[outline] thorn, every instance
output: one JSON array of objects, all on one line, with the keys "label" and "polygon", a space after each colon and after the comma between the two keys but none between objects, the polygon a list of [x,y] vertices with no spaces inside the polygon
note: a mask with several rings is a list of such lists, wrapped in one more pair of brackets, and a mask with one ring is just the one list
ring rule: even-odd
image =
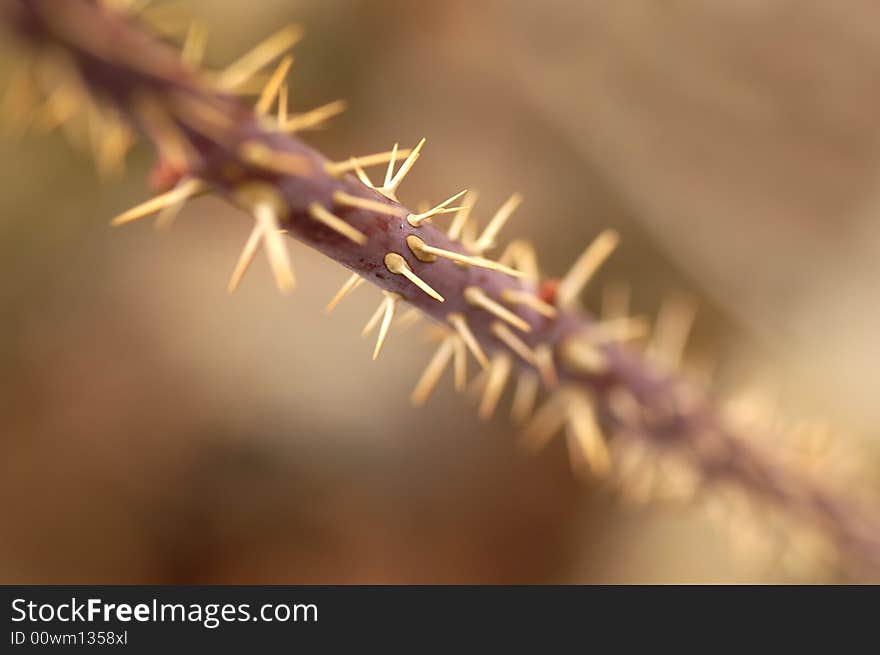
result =
[{"label": "thorn", "polygon": [[470,328],[464,315],[460,313],[452,313],[447,318],[471,353],[484,369],[489,366],[489,361],[485,353]]},{"label": "thorn", "polygon": [[396,253],[386,253],[384,260],[385,266],[392,273],[402,275],[428,295],[440,302],[444,302],[444,298],[413,272],[404,258],[400,255]]},{"label": "thorn", "polygon": [[[548,303],[545,302],[529,291],[524,290],[504,289],[501,293],[502,300],[510,304],[517,304],[527,306],[546,317],[552,319],[557,316],[557,309]],[[525,275],[523,272],[519,275]]]},{"label": "thorn", "polygon": [[287,55],[281,60],[269,79],[262,91],[255,107],[255,113],[258,115],[266,115],[284,83],[284,80],[293,62],[293,56]]},{"label": "thorn", "polygon": [[[393,160],[389,162],[389,167],[382,187],[378,187],[377,190],[384,195],[389,198],[396,201],[396,191],[417,160],[419,156],[426,139],[422,138],[401,165],[400,169],[392,177],[390,173],[393,169]],[[392,153],[398,147],[396,143]]]},{"label": "thorn", "polygon": [[453,337],[454,349],[454,380],[455,390],[460,393],[465,390],[467,383],[467,347],[462,339],[458,337]]},{"label": "thorn", "polygon": [[[580,394],[575,394],[570,397],[568,405],[568,424],[572,438],[591,472],[598,477],[604,477],[610,471],[610,457],[607,446],[596,419],[594,410],[590,402]],[[580,469],[579,465],[580,459],[575,450],[572,454],[572,463],[576,468],[577,473]]]},{"label": "thorn", "polygon": [[557,306],[564,307],[572,305],[586,286],[589,281],[601,265],[613,251],[619,242],[619,234],[613,230],[605,230],[598,235],[585,250],[559,284],[557,291]]},{"label": "thorn", "polygon": [[285,81],[280,87],[278,97],[278,106],[277,121],[279,125],[284,125],[288,119],[288,104],[289,94],[288,85]]},{"label": "thorn", "polygon": [[361,182],[361,183],[371,189],[375,189],[374,185],[369,177],[360,165],[352,157],[351,163],[356,175]]},{"label": "thorn", "polygon": [[497,211],[475,243],[473,249],[477,253],[481,254],[495,245],[495,240],[498,233],[503,227],[512,214],[522,202],[522,196],[518,193],[514,193],[508,199]]},{"label": "thorn", "polygon": [[[154,225],[155,229],[160,230],[169,230],[182,209],[191,196],[185,196],[180,198],[175,202],[166,206],[160,210]],[[182,179],[173,189],[181,188],[192,180]]]},{"label": "thorn", "polygon": [[512,366],[511,360],[506,354],[500,353],[493,356],[488,373],[488,378],[479,407],[478,412],[479,417],[483,420],[488,420],[494,413],[510,374]]},{"label": "thorn", "polygon": [[262,202],[254,205],[253,210],[254,217],[261,229],[263,243],[277,286],[282,293],[287,293],[295,289],[295,278],[289,258],[289,254],[281,236],[278,214],[272,203],[268,202]]},{"label": "thorn", "polygon": [[510,413],[511,419],[517,424],[521,424],[527,421],[532,414],[539,387],[538,377],[530,371],[523,371],[518,376]]},{"label": "thorn", "polygon": [[596,338],[602,341],[613,341],[622,342],[629,341],[641,338],[647,335],[650,331],[650,327],[644,319],[623,316],[623,317],[601,321],[595,324],[594,331]]},{"label": "thorn", "polygon": [[552,437],[566,422],[566,417],[567,394],[565,390],[560,390],[550,396],[534,415],[522,434],[521,445],[529,452],[536,453],[542,449]]},{"label": "thorn", "polygon": [[334,192],[332,196],[333,202],[337,205],[370,211],[383,214],[400,217],[404,213],[402,209],[391,204],[354,195],[339,190]]},{"label": "thorn", "polygon": [[281,127],[281,130],[289,134],[304,130],[316,128],[329,119],[344,112],[348,106],[344,100],[335,100],[304,113],[292,115]]},{"label": "thorn", "polygon": [[198,157],[186,135],[171,116],[159,103],[156,99],[148,95],[142,95],[134,101],[134,110],[143,125],[143,129],[147,132],[159,151],[161,158],[165,159],[179,170],[188,170],[192,168],[192,164]]},{"label": "thorn", "polygon": [[388,163],[383,183],[383,186],[388,186],[393,178],[395,164],[397,157],[397,152],[399,147],[399,143],[394,143]]},{"label": "thorn", "polygon": [[510,324],[524,332],[531,332],[531,326],[521,318],[486,295],[481,288],[474,286],[470,286],[464,289],[464,298],[469,304],[480,308],[492,314],[498,318]]},{"label": "thorn", "polygon": [[408,222],[415,227],[419,227],[425,221],[436,215],[459,212],[465,207],[449,207],[450,204],[467,193],[466,189],[457,194],[453,195],[434,207],[426,211],[416,214],[409,214],[407,217]]},{"label": "thorn", "polygon": [[468,192],[463,201],[460,209],[454,218],[447,233],[450,239],[455,240],[459,240],[461,236],[463,228],[468,222],[472,209],[478,198],[478,192],[474,190]]},{"label": "thorn", "polygon": [[388,151],[350,158],[346,160],[338,162],[328,162],[325,166],[326,172],[330,175],[336,177],[348,172],[354,171],[356,167],[368,167],[392,162],[406,157],[410,154],[411,150],[407,149],[401,149],[397,151]]},{"label": "thorn", "polygon": [[655,325],[652,341],[648,349],[648,354],[651,359],[668,370],[676,370],[681,364],[689,335],[696,315],[696,304],[690,299],[680,295],[671,295],[662,302]]},{"label": "thorn", "polygon": [[187,66],[192,69],[197,70],[200,66],[203,59],[206,46],[207,36],[207,28],[201,21],[192,21],[189,26],[181,52],[181,61]]},{"label": "thorn", "polygon": [[537,361],[535,355],[531,348],[512,332],[506,324],[497,321],[492,323],[491,328],[492,334],[501,341],[516,354],[520,357],[527,363],[536,367]]},{"label": "thorn", "polygon": [[540,275],[536,254],[534,248],[529,242],[519,239],[510,242],[502,254],[498,259],[499,262],[512,267],[523,272],[526,279],[534,283],[538,282]]},{"label": "thorn", "polygon": [[328,210],[319,203],[313,201],[308,208],[308,213],[311,218],[323,224],[327,227],[348,239],[359,245],[364,245],[367,241],[367,236]]},{"label": "thorn", "polygon": [[221,89],[226,90],[234,89],[242,84],[280,55],[297,43],[301,38],[303,33],[301,27],[294,25],[288,25],[266,39],[226,68],[219,76],[217,84]]},{"label": "thorn", "polygon": [[377,340],[373,353],[372,358],[375,361],[378,357],[386,340],[389,329],[395,313],[397,301],[401,298],[398,294],[391,292],[383,291],[384,299],[377,310],[365,326],[362,332],[362,336],[366,336],[374,328],[381,318]]},{"label": "thorn", "polygon": [[397,328],[403,331],[421,320],[422,314],[420,310],[414,307],[410,307],[396,322]]},{"label": "thorn", "polygon": [[410,399],[413,405],[422,406],[427,401],[440,379],[454,353],[454,336],[446,337],[435,352],[411,394]]},{"label": "thorn", "polygon": [[545,386],[549,389],[555,388],[559,383],[552,347],[548,344],[538,344],[534,350],[536,361],[536,367]]},{"label": "thorn", "polygon": [[331,313],[341,300],[364,283],[366,281],[361,276],[355,273],[350,276],[324,309],[327,314]]},{"label": "thorn", "polygon": [[196,179],[191,179],[169,191],[153,198],[141,204],[126,211],[112,219],[111,226],[119,226],[157,212],[180,201],[181,199],[185,200],[207,190],[207,186],[203,181]]},{"label": "thorn", "polygon": [[465,264],[497,271],[516,277],[521,277],[522,273],[491,260],[481,257],[472,256],[427,245],[422,239],[414,235],[409,235],[406,239],[407,244],[412,252],[420,261],[427,262],[435,261],[439,257]]},{"label": "thorn", "polygon": [[559,348],[560,355],[562,364],[571,371],[590,375],[600,375],[606,372],[608,365],[604,355],[598,346],[582,335],[574,335],[563,340]]},{"label": "thorn", "polygon": [[247,162],[253,165],[273,172],[295,176],[301,176],[308,175],[311,170],[311,165],[308,159],[301,155],[274,150],[262,142],[254,140],[244,142],[239,148],[239,154]]},{"label": "thorn", "polygon": [[263,238],[263,226],[258,223],[254,226],[247,240],[228,283],[227,290],[230,294],[234,293],[237,289],[244,275],[247,271],[252,263],[258,251]]}]

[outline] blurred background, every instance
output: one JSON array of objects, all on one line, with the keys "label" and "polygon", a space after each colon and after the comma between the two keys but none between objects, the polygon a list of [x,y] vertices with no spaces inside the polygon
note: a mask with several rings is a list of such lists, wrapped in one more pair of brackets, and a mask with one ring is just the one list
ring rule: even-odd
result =
[{"label": "blurred background", "polygon": [[[169,233],[156,233],[148,220],[115,231],[108,218],[147,197],[151,152],[139,146],[120,181],[100,183],[86,153],[76,152],[57,134],[0,139],[0,512],[0,581],[7,583],[577,583],[785,581],[785,574],[741,565],[724,531],[704,520],[698,507],[668,509],[623,503],[602,487],[573,480],[561,439],[535,459],[518,452],[506,410],[484,425],[447,379],[425,409],[412,409],[406,399],[430,354],[418,329],[393,333],[378,363],[358,332],[379,301],[378,292],[363,287],[327,317],[322,308],[348,275],[339,266],[291,243],[300,288],[289,299],[277,295],[264,261],[259,258],[236,295],[228,297],[224,286],[251,226],[236,210],[210,198],[190,203]],[[307,139],[333,159],[429,140],[402,194],[405,202],[437,201],[464,187],[480,189],[477,217],[485,218],[515,189],[526,197],[505,235],[532,239],[548,275],[560,275],[600,228],[615,227],[623,242],[586,300],[597,308],[603,284],[627,281],[638,313],[653,314],[668,293],[686,289],[701,306],[691,351],[714,362],[719,392],[759,385],[794,416],[826,420],[879,471],[876,453],[880,259],[880,6],[869,0],[836,3],[783,0],[547,1],[262,0],[260,4],[206,0],[186,6],[209,26],[208,63],[219,68],[287,21],[305,24],[308,37],[297,47],[292,83],[293,110],[304,110],[342,96],[350,111]],[[5,46],[0,71],[5,81],[21,53]]]}]

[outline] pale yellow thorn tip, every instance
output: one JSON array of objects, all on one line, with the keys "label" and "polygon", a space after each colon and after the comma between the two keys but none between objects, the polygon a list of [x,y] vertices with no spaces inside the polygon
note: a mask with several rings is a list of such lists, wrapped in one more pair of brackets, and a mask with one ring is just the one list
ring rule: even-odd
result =
[{"label": "pale yellow thorn tip", "polygon": [[464,293],[465,300],[472,305],[480,308],[490,313],[524,332],[531,332],[531,326],[524,320],[486,295],[481,288],[473,286],[465,288]]},{"label": "pale yellow thorn tip", "polygon": [[270,109],[284,82],[284,80],[293,62],[293,56],[287,55],[281,60],[261,93],[255,107],[255,112],[259,115],[265,115]]},{"label": "pale yellow thorn tip", "polygon": [[381,190],[385,194],[394,197],[396,191],[406,176],[412,168],[420,155],[421,150],[427,140],[423,137],[405,160],[397,172],[390,180],[386,173],[386,180]]},{"label": "pale yellow thorn tip", "polygon": [[406,239],[407,243],[414,255],[422,261],[433,261],[437,256],[464,264],[497,271],[515,277],[523,277],[523,273],[491,260],[481,257],[468,255],[431,246],[415,235],[409,235]]},{"label": "pale yellow thorn tip", "polygon": [[247,240],[239,258],[235,268],[230,278],[227,288],[228,293],[232,294],[237,290],[244,275],[252,263],[259,249],[263,236],[262,234],[263,226],[257,223],[253,228]]},{"label": "pale yellow thorn tip", "polygon": [[150,215],[170,206],[187,199],[206,189],[205,183],[197,178],[179,185],[173,189],[126,211],[112,219],[111,226],[119,226]]},{"label": "pale yellow thorn tip", "polygon": [[436,387],[438,382],[449,363],[454,353],[454,337],[449,337],[444,339],[432,357],[410,396],[411,403],[416,406],[421,406],[426,402]]},{"label": "pale yellow thorn tip", "polygon": [[386,253],[384,260],[385,266],[391,273],[402,275],[424,292],[431,297],[440,302],[444,302],[444,298],[429,285],[416,275],[411,269],[404,258],[400,255],[396,253]]},{"label": "pale yellow thorn tip", "polygon": [[619,241],[618,232],[608,229],[599,234],[585,250],[559,284],[557,292],[557,306],[569,306],[575,302],[592,277],[601,265],[615,249]]},{"label": "pale yellow thorn tip", "polygon": [[[389,151],[354,157],[351,157],[347,160],[336,162],[328,162],[325,167],[329,175],[338,176],[347,172],[355,171],[357,167],[365,168],[366,167],[389,163],[407,157],[411,151],[410,149],[400,149],[396,151]],[[368,186],[372,186],[371,182]]]},{"label": "pale yellow thorn tip", "polygon": [[218,85],[224,89],[234,89],[245,82],[274,59],[282,54],[301,39],[303,32],[302,27],[295,25],[288,25],[266,39],[226,68],[219,76]]},{"label": "pale yellow thorn tip", "polygon": [[573,396],[569,403],[568,412],[568,422],[574,437],[581,449],[587,464],[594,474],[601,477],[607,474],[610,468],[610,457],[607,446],[596,419],[594,410],[589,401],[580,396]]},{"label": "pale yellow thorn tip", "polygon": [[400,297],[396,294],[389,292],[385,292],[384,309],[376,344],[373,352],[372,359],[377,360],[385,342],[387,337],[388,331],[393,320],[397,303]]},{"label": "pale yellow thorn tip", "polygon": [[456,213],[466,208],[462,207],[449,207],[450,204],[467,193],[466,189],[457,194],[453,195],[429,210],[416,214],[409,214],[407,217],[408,222],[414,227],[418,227],[425,221],[436,215],[448,213]]},{"label": "pale yellow thorn tip", "polygon": [[489,365],[489,360],[469,326],[464,315],[457,313],[452,313],[446,318],[457,332],[468,349],[479,363],[485,370]]},{"label": "pale yellow thorn tip", "polygon": [[253,211],[257,223],[262,226],[262,238],[268,260],[278,287],[282,293],[288,293],[295,288],[295,278],[287,249],[282,238],[277,214],[271,203],[259,203],[254,206]]},{"label": "pale yellow thorn tip", "polygon": [[490,365],[487,382],[485,387],[478,411],[478,416],[483,420],[488,420],[494,413],[510,374],[512,367],[511,359],[507,356],[503,354],[498,354],[493,357]]},{"label": "pale yellow thorn tip", "polygon": [[527,363],[533,366],[537,366],[537,359],[534,353],[530,347],[511,331],[509,327],[501,322],[497,321],[492,324],[491,328],[492,334],[509,348]]},{"label": "pale yellow thorn tip", "polygon": [[498,234],[515,210],[518,208],[522,201],[522,196],[518,193],[514,193],[508,199],[499,209],[487,225],[483,232],[477,239],[473,248],[475,252],[482,253],[495,245],[495,240]]},{"label": "pale yellow thorn tip", "polygon": [[346,238],[359,245],[364,245],[367,241],[367,236],[334,214],[318,203],[314,202],[309,205],[308,212],[310,217]]},{"label": "pale yellow thorn tip", "polygon": [[352,274],[346,281],[337,293],[331,300],[325,308],[325,312],[329,314],[347,295],[362,285],[366,281],[359,274]]}]

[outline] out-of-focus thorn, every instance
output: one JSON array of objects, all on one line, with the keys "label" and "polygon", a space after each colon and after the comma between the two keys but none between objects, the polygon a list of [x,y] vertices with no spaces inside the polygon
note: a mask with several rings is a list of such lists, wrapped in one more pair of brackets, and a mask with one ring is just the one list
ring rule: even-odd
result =
[{"label": "out-of-focus thorn", "polygon": [[548,389],[554,389],[559,383],[559,378],[556,368],[552,345],[545,343],[537,345],[534,349],[536,365],[542,381]]},{"label": "out-of-focus thorn", "polygon": [[459,337],[454,337],[454,378],[455,390],[458,392],[463,392],[467,384],[467,348],[463,340]]},{"label": "out-of-focus thorn", "polygon": [[440,302],[444,302],[444,298],[429,285],[412,271],[405,259],[397,253],[386,253],[384,260],[385,266],[391,273],[402,275],[424,292],[431,297]]},{"label": "out-of-focus thorn", "polygon": [[153,4],[148,2],[134,3],[141,5],[130,12],[138,14],[138,18],[150,28],[156,32],[166,37],[178,37],[185,33],[192,21],[192,17],[187,3],[176,1],[169,1]]},{"label": "out-of-focus thorn", "polygon": [[511,331],[509,327],[500,321],[495,321],[491,326],[491,331],[493,335],[503,343],[528,364],[535,366],[537,362],[534,352],[517,336]]},{"label": "out-of-focus thorn", "polygon": [[21,65],[14,70],[4,94],[2,114],[5,125],[5,131],[11,136],[20,137],[26,132],[35,113],[34,109],[39,102],[40,92],[29,65]]},{"label": "out-of-focus thorn", "polygon": [[193,168],[193,163],[198,159],[198,155],[184,133],[174,120],[157,100],[151,96],[143,94],[134,101],[134,107],[138,117],[158,150],[161,158],[166,160],[179,170],[189,170]]},{"label": "out-of-focus thorn", "polygon": [[522,196],[518,193],[514,193],[504,203],[490,220],[486,227],[477,239],[472,248],[476,253],[481,254],[494,246],[498,234],[515,210],[518,208],[522,201]]},{"label": "out-of-focus thorn", "polygon": [[184,185],[179,185],[173,189],[126,211],[112,219],[111,225],[118,226],[152,214],[178,202],[192,197],[207,190],[207,186],[203,181],[196,179],[189,179]]},{"label": "out-of-focus thorn", "polygon": [[389,328],[393,319],[397,303],[401,299],[399,295],[391,292],[383,291],[383,300],[378,309],[366,324],[362,332],[362,336],[366,336],[370,332],[379,324],[379,331],[376,344],[373,352],[372,359],[376,361],[386,340]]},{"label": "out-of-focus thorn", "polygon": [[417,227],[434,216],[443,214],[459,212],[465,207],[450,207],[449,205],[467,193],[466,189],[450,197],[432,208],[417,214],[408,214],[407,219],[412,226]]},{"label": "out-of-focus thorn", "polygon": [[652,339],[647,350],[647,356],[657,364],[669,371],[677,370],[681,364],[696,314],[696,303],[691,299],[682,295],[674,294],[667,297],[661,305],[653,332]]},{"label": "out-of-focus thorn", "polygon": [[523,432],[520,442],[523,448],[530,452],[534,453],[542,449],[558,430],[565,424],[567,413],[568,391],[561,389],[550,396],[535,413]]},{"label": "out-of-focus thorn", "polygon": [[404,212],[401,208],[387,203],[354,195],[338,190],[333,193],[332,197],[333,201],[336,205],[369,211],[394,216],[402,216]]},{"label": "out-of-focus thorn", "polygon": [[599,234],[585,250],[559,284],[556,295],[558,307],[569,307],[573,305],[594,274],[616,247],[619,241],[619,234],[613,230],[605,230]]},{"label": "out-of-focus thorn", "polygon": [[483,420],[487,420],[492,417],[496,409],[511,372],[512,366],[512,359],[504,353],[498,353],[492,358],[488,372],[488,378],[478,410],[478,416]]},{"label": "out-of-focus thorn", "polygon": [[405,330],[419,322],[424,317],[419,308],[411,307],[396,321],[396,325],[399,330]]},{"label": "out-of-focus thorn", "polygon": [[287,249],[282,237],[277,211],[271,202],[256,203],[252,210],[257,224],[262,226],[262,239],[269,263],[279,289],[283,293],[290,293],[295,287],[295,278]]},{"label": "out-of-focus thorn", "polygon": [[536,254],[534,248],[531,243],[521,239],[516,239],[510,242],[498,259],[499,262],[511,266],[516,269],[523,272],[525,278],[534,284],[539,281],[540,275]]},{"label": "out-of-focus thorn", "polygon": [[[412,150],[396,173],[393,173],[393,167],[396,156],[389,161],[389,166],[382,186],[375,189],[388,198],[397,202],[396,192],[403,180],[412,168],[419,157],[421,150],[425,143],[426,139],[422,138]],[[392,151],[393,153],[398,149],[396,143]]]},{"label": "out-of-focus thorn", "polygon": [[334,214],[315,201],[308,206],[308,214],[312,219],[317,221],[346,238],[359,245],[364,245],[367,241],[367,236]]},{"label": "out-of-focus thorn", "polygon": [[350,276],[331,300],[325,308],[325,312],[329,314],[347,295],[362,285],[366,281],[361,276],[355,273]]},{"label": "out-of-focus thorn", "polygon": [[226,68],[219,76],[217,82],[218,87],[225,90],[233,89],[242,84],[294,45],[301,39],[303,32],[300,26],[294,25],[288,25],[266,39]]},{"label": "out-of-focus thorn", "polygon": [[432,393],[454,354],[454,336],[448,336],[441,343],[432,357],[410,396],[411,403],[416,406],[424,405]]},{"label": "out-of-focus thorn", "polygon": [[489,365],[489,361],[486,355],[475,336],[468,325],[466,318],[463,314],[455,312],[449,315],[447,319],[454,328],[466,346],[484,370]]},{"label": "out-of-focus thorn", "polygon": [[533,293],[527,290],[507,289],[503,289],[501,296],[502,300],[508,304],[523,305],[528,307],[548,318],[552,319],[556,317],[558,312],[556,308],[540,299]]},{"label": "out-of-focus thorn", "polygon": [[[379,165],[406,158],[410,153],[411,149],[400,149],[396,151],[389,151],[356,157],[352,157],[347,160],[336,162],[329,162],[325,165],[325,169],[329,175],[337,177],[349,172],[355,171],[357,167],[365,168],[371,166]],[[372,182],[368,186],[372,186]]]},{"label": "out-of-focus thorn", "polygon": [[560,361],[564,368],[575,374],[600,375],[607,371],[608,363],[602,351],[594,342],[583,335],[572,335],[564,339],[559,346]]},{"label": "out-of-focus thorn", "polygon": [[[165,207],[160,210],[154,224],[154,228],[161,231],[167,231],[172,226],[180,212],[188,201],[193,196],[187,196],[179,199],[175,202]],[[182,178],[174,188],[178,188],[186,184],[194,178]]]},{"label": "out-of-focus thorn", "polygon": [[200,21],[195,20],[190,23],[183,46],[181,50],[181,59],[182,63],[191,69],[197,70],[203,61],[208,34],[206,25]]},{"label": "out-of-focus thorn", "polygon": [[613,319],[600,321],[593,326],[593,335],[600,341],[611,341],[624,342],[642,338],[648,335],[650,330],[650,326],[646,320],[636,317],[621,317]]},{"label": "out-of-focus thorn", "polygon": [[452,221],[447,234],[451,240],[459,240],[462,235],[462,230],[469,220],[471,212],[478,198],[478,192],[475,190],[470,190],[463,199],[460,209]]},{"label": "out-of-focus thorn", "polygon": [[279,125],[284,125],[288,119],[288,109],[289,91],[287,83],[285,82],[280,85],[278,100],[278,104],[277,121]]},{"label": "out-of-focus thorn", "polygon": [[576,393],[571,395],[567,408],[570,437],[570,455],[573,468],[576,474],[583,475],[587,470],[597,477],[604,477],[610,470],[610,457],[607,446],[596,419],[594,410],[589,400],[581,394]]},{"label": "out-of-focus thorn", "polygon": [[267,83],[263,89],[255,106],[255,113],[259,115],[264,115],[268,113],[275,99],[284,83],[284,80],[292,65],[293,59],[293,55],[286,55],[279,63],[273,72]]},{"label": "out-of-focus thorn", "polygon": [[512,403],[510,416],[514,423],[521,424],[527,421],[531,415],[533,411],[539,388],[539,381],[537,376],[532,372],[527,370],[522,372],[518,375]]},{"label": "out-of-focus thorn", "polygon": [[471,305],[482,309],[522,331],[527,332],[531,332],[531,326],[524,320],[500,304],[489,297],[481,288],[475,286],[471,286],[464,289],[464,299]]},{"label": "out-of-focus thorn", "polygon": [[604,286],[602,296],[601,317],[604,321],[608,321],[628,317],[630,310],[631,289],[628,283],[621,281],[614,281],[608,283]]},{"label": "out-of-focus thorn", "polygon": [[252,140],[243,143],[239,148],[239,155],[252,165],[278,173],[296,176],[307,175],[311,170],[311,163],[305,156],[287,152],[276,151],[260,141]]},{"label": "out-of-focus thorn", "polygon": [[326,120],[342,113],[346,110],[347,105],[345,101],[341,100],[336,100],[306,112],[292,115],[288,119],[281,127],[282,131],[292,134],[298,131],[309,129],[313,129],[322,125]]},{"label": "out-of-focus thorn", "polygon": [[240,255],[229,281],[227,288],[228,293],[232,294],[237,290],[244,275],[247,271],[252,263],[258,251],[263,239],[263,226],[257,222],[253,228]]},{"label": "out-of-focus thorn", "polygon": [[76,87],[63,83],[50,94],[35,118],[35,127],[46,132],[50,132],[57,127],[66,123],[72,118],[81,107],[83,102],[80,92]]}]

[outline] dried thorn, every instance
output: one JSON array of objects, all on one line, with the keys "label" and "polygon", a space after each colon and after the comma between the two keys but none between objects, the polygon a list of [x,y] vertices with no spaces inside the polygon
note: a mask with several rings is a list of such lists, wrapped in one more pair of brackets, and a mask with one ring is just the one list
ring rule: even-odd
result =
[{"label": "dried thorn", "polygon": [[483,420],[488,420],[494,413],[510,374],[512,366],[511,359],[505,354],[499,353],[492,358],[490,366],[488,370],[488,377],[481,401],[478,411],[478,416]]},{"label": "dried thorn", "polygon": [[437,215],[449,213],[460,212],[465,207],[449,207],[450,204],[468,192],[466,189],[450,197],[432,208],[417,214],[409,214],[406,219],[412,226],[419,227],[423,222],[428,220],[432,217]]},{"label": "dried thorn", "polygon": [[384,260],[385,266],[392,273],[402,275],[424,292],[431,297],[440,302],[444,302],[444,298],[413,272],[403,257],[396,253],[386,253]]},{"label": "dried thorn", "polygon": [[495,240],[498,234],[512,214],[522,202],[522,196],[515,192],[499,209],[492,218],[484,230],[474,243],[473,250],[478,253],[481,254],[495,245]]},{"label": "dried thorn", "polygon": [[321,223],[330,229],[359,245],[364,245],[367,241],[367,236],[328,210],[319,203],[313,201],[308,208],[308,213],[311,218]]},{"label": "dried thorn", "polygon": [[464,293],[465,300],[470,304],[480,308],[490,313],[524,332],[531,332],[531,326],[521,318],[489,297],[480,287],[473,286],[465,288]]},{"label": "dried thorn", "polygon": [[126,211],[112,219],[111,225],[119,226],[157,212],[182,200],[188,199],[208,189],[203,181],[196,179],[191,179],[169,191],[153,198],[141,204]]},{"label": "dried thorn", "polygon": [[350,194],[340,190],[334,192],[332,198],[334,203],[341,206],[365,210],[393,216],[403,216],[403,209],[387,203]]},{"label": "dried thorn", "polygon": [[420,406],[426,402],[435,388],[454,353],[454,337],[450,336],[444,339],[434,354],[411,394],[410,399],[413,405]]},{"label": "dried thorn", "polygon": [[585,250],[559,284],[556,295],[558,306],[563,307],[571,306],[575,302],[594,274],[616,247],[619,241],[619,236],[617,232],[612,230],[605,230],[597,236]]},{"label": "dried thorn", "polygon": [[484,369],[489,366],[489,361],[485,353],[468,325],[466,318],[463,314],[457,313],[452,313],[447,318],[471,353]]},{"label": "dried thorn", "polygon": [[[521,305],[529,307],[547,318],[554,319],[558,313],[556,308],[542,300],[531,292],[526,290],[504,289],[501,294],[502,300],[510,304]],[[525,276],[525,273],[520,273],[521,276]]]},{"label": "dried thorn", "polygon": [[600,348],[591,341],[583,336],[576,335],[564,339],[559,348],[561,361],[565,368],[573,372],[591,375],[600,375],[606,372],[608,365],[607,361]]},{"label": "dried thorn", "polygon": [[263,89],[255,106],[255,113],[258,115],[265,115],[270,110],[271,106],[284,83],[284,80],[292,65],[294,56],[288,55],[281,60]]},{"label": "dried thorn", "polygon": [[329,314],[341,301],[345,297],[364,283],[366,281],[361,276],[355,273],[350,276],[328,304],[325,309],[325,312]]},{"label": "dried thorn", "polygon": [[226,68],[219,76],[217,82],[218,87],[224,90],[230,90],[238,87],[298,42],[301,38],[303,33],[301,27],[294,25],[290,25],[283,28],[263,41]]}]

